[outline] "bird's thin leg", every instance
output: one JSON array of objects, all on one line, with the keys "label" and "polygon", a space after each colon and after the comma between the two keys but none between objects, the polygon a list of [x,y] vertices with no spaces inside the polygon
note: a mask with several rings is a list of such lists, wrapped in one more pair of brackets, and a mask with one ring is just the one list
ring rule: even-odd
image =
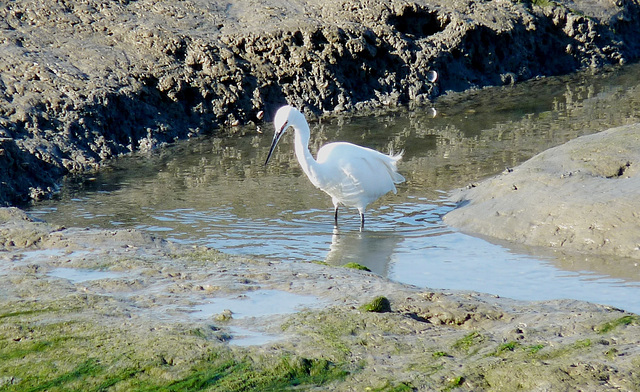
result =
[{"label": "bird's thin leg", "polygon": [[360,212],[360,231],[363,231],[364,227],[365,220],[364,213]]},{"label": "bird's thin leg", "polygon": [[334,218],[334,226],[337,227],[338,225],[338,206],[336,203],[335,207]]}]

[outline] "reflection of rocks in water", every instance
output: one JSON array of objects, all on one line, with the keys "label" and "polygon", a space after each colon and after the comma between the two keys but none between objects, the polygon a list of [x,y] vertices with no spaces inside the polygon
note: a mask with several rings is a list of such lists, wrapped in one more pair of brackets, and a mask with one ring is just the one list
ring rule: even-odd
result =
[{"label": "reflection of rocks in water", "polygon": [[382,276],[386,276],[388,272],[388,266],[395,249],[402,238],[393,232],[377,232],[373,231],[353,232],[341,232],[335,227],[332,237],[332,241],[329,253],[325,261],[329,264],[334,265],[342,265],[352,262],[360,264],[368,268],[373,272]]},{"label": "reflection of rocks in water", "polygon": [[[403,109],[389,110],[387,114],[356,117],[345,116],[313,122],[310,148],[313,153],[322,145],[332,141],[347,141],[384,151],[406,151],[399,169],[407,179],[406,188],[423,190],[425,197],[439,197],[431,190],[448,190],[503,171],[507,167],[513,167],[539,152],[584,134],[628,122],[640,121],[640,107],[638,79],[640,67],[632,66],[618,73],[587,78],[583,75],[522,84],[506,89],[488,89],[456,97],[447,97],[437,102],[439,117],[431,118],[430,113]],[[305,178],[297,179],[301,172],[293,151],[293,138],[281,139],[282,146],[272,157],[274,165],[263,170],[263,164],[269,149],[272,129],[257,137],[254,128],[237,127],[236,132],[245,136],[234,138],[210,137],[179,143],[156,154],[141,154],[112,163],[111,169],[96,174],[95,179],[82,184],[86,189],[112,192],[121,188],[121,184],[145,184],[145,186],[127,190],[131,204],[138,205],[142,201],[168,201],[183,197],[187,202],[166,208],[179,208],[185,205],[208,208],[214,199],[225,205],[239,202],[252,211],[251,216],[256,217],[265,204],[265,190],[288,187],[294,191],[312,191]],[[311,206],[296,198],[296,204],[288,209],[305,209]],[[271,210],[262,217],[273,216]],[[61,197],[68,189],[63,186]]]}]

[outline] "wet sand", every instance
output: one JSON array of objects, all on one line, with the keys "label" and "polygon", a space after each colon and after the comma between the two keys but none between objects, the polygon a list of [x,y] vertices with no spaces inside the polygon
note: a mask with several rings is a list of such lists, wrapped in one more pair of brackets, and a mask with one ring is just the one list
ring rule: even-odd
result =
[{"label": "wet sand", "polygon": [[[248,376],[281,360],[323,365],[321,369],[307,372],[332,372],[340,377],[311,381],[307,387],[322,385],[323,390],[352,390],[404,388],[422,390],[489,390],[538,389],[635,390],[640,386],[637,370],[640,347],[640,317],[614,308],[577,301],[522,302],[480,293],[433,291],[392,282],[369,272],[314,263],[279,263],[228,256],[209,248],[180,246],[130,230],[112,231],[54,227],[31,219],[18,209],[1,209],[0,329],[2,336],[0,386],[12,391],[39,386],[77,374],[78,380],[60,381],[59,388],[84,389],[106,384],[118,389],[151,387],[160,389],[178,385],[217,363],[211,356],[245,362],[249,355],[251,367],[239,372]],[[362,307],[380,295],[390,300],[390,312],[367,312]],[[254,315],[248,303],[261,294],[264,298],[261,308],[283,309],[282,314]],[[230,386],[222,376],[213,390],[247,390]],[[218,301],[232,308],[202,311]],[[252,340],[242,341],[247,332],[263,345],[251,346]],[[88,374],[77,373],[92,363]],[[283,303],[269,305],[269,298]]]}]

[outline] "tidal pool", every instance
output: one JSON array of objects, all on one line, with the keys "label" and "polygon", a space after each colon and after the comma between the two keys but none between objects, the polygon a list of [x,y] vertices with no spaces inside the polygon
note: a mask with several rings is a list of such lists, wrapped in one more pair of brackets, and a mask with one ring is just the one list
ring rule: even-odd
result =
[{"label": "tidal pool", "polygon": [[282,338],[282,336],[262,333],[248,329],[235,326],[232,326],[228,328],[232,335],[232,339],[228,341],[230,345],[235,346],[245,347],[258,345],[262,345],[274,342]]},{"label": "tidal pool", "polygon": [[294,313],[303,308],[310,308],[317,307],[324,302],[315,296],[300,295],[278,290],[257,290],[244,293],[234,297],[227,297],[213,298],[206,303],[194,306],[194,311],[192,315],[197,318],[209,318],[226,310],[230,310],[234,319],[240,319],[250,317],[254,317],[269,316],[279,314],[289,314]]},{"label": "tidal pool", "polygon": [[[269,290],[264,289],[247,292],[233,297],[223,297],[213,298],[205,303],[194,306],[193,318],[207,319],[229,310],[232,319],[239,319],[268,316],[290,314],[306,309],[322,307],[327,302],[315,296],[301,295],[279,290]],[[233,338],[228,343],[232,345],[245,346],[260,345],[272,342],[282,338],[282,335],[275,335],[233,325],[227,326]],[[260,326],[257,324],[252,327]]]},{"label": "tidal pool", "polygon": [[430,288],[472,290],[525,300],[572,298],[606,304],[640,313],[640,269],[637,261],[553,253],[545,249],[525,248],[491,242],[461,233],[442,224],[442,216],[456,206],[446,201],[447,192],[507,169],[548,148],[577,137],[616,126],[640,121],[640,66],[634,65],[596,75],[583,74],[538,80],[506,88],[494,88],[445,97],[434,103],[436,117],[430,107],[390,110],[386,115],[333,118],[311,123],[311,153],[329,141],[348,141],[385,151],[406,151],[399,168],[408,181],[398,187],[398,195],[388,195],[368,208],[366,230],[360,233],[357,211],[342,208],[338,228],[334,228],[331,199],[311,185],[298,166],[293,151],[292,135],[284,135],[268,167],[263,166],[273,133],[271,124],[262,124],[262,134],[253,127],[234,128],[234,135],[210,136],[180,143],[153,153],[122,158],[92,177],[68,178],[56,199],[34,205],[29,212],[50,222],[66,226],[110,228],[137,228],[180,243],[207,245],[225,252],[294,262],[323,261],[337,266],[354,261],[394,280]]}]

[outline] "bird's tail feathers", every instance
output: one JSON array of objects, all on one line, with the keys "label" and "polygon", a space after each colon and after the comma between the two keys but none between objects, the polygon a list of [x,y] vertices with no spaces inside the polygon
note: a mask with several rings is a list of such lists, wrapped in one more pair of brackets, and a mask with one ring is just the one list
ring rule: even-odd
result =
[{"label": "bird's tail feathers", "polygon": [[388,156],[395,162],[393,163],[397,162],[402,159],[404,153],[404,149],[400,150],[397,154],[392,150],[391,150]]},{"label": "bird's tail feathers", "polygon": [[397,184],[404,182],[405,180],[404,176],[397,172],[397,164],[402,158],[405,150],[401,150],[400,152],[396,154],[392,151],[390,151],[389,158],[391,158],[391,167],[389,171],[393,182]]}]

